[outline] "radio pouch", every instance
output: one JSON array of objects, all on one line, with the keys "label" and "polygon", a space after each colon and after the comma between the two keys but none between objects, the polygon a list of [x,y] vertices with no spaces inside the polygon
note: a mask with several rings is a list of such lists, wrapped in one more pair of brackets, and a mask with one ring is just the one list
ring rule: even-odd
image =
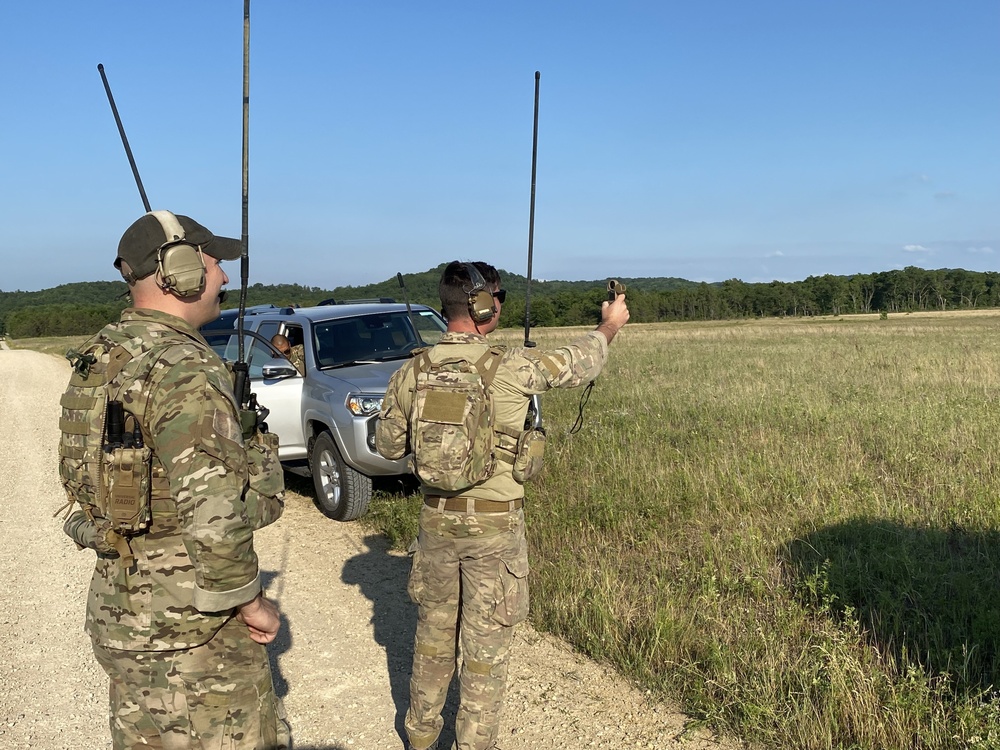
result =
[{"label": "radio pouch", "polygon": [[152,451],[147,447],[116,447],[106,454],[106,475],[108,479],[107,512],[113,531],[124,536],[133,535],[147,530],[151,521],[150,495],[151,461]]},{"label": "radio pouch", "polygon": [[283,471],[278,458],[278,437],[275,433],[255,431],[246,444],[249,480],[244,496],[245,510],[247,519],[255,530],[262,528],[279,519],[283,511],[285,486]]},{"label": "radio pouch", "polygon": [[543,466],[544,452],[546,441],[546,434],[541,429],[530,429],[525,431],[519,436],[512,468],[512,474],[515,481],[522,484],[536,476],[541,470]]}]

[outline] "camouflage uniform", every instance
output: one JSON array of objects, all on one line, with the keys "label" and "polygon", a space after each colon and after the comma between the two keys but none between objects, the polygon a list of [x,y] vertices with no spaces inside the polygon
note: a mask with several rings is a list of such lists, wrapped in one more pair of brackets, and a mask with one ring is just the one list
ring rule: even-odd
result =
[{"label": "camouflage uniform", "polygon": [[92,522],[79,510],[64,527],[74,540],[99,551],[88,597],[86,624],[98,660],[109,676],[111,728],[115,748],[287,748],[288,734],[279,700],[275,696],[265,647],[251,640],[247,626],[234,618],[236,607],[253,599],[261,589],[252,531],[272,519],[250,518],[260,510],[246,495],[249,467],[229,371],[196,330],[184,321],[166,313],[145,309],[127,309],[118,323],[107,326],[97,335],[114,344],[141,341],[148,352],[127,362],[108,388],[139,421],[146,443],[153,451],[150,529],[128,539],[134,560],[107,553]]},{"label": "camouflage uniform", "polygon": [[[411,747],[421,750],[433,746],[443,728],[442,710],[455,667],[457,637],[461,640],[460,704],[456,719],[456,750],[489,750],[495,743],[507,671],[507,660],[515,625],[528,617],[528,563],[523,510],[523,486],[513,479],[510,463],[497,462],[494,474],[482,483],[445,499],[434,488],[422,487],[426,499],[420,515],[420,529],[409,581],[409,594],[418,607],[410,703],[405,725]],[[507,349],[491,387],[497,425],[518,431],[523,428],[531,396],[553,388],[578,386],[597,377],[607,359],[607,341],[603,335],[593,331],[565,347],[549,351]],[[409,449],[408,424],[415,383],[412,359],[391,378],[376,431],[377,450],[387,458],[401,458]],[[457,355],[475,362],[490,347],[484,335],[449,332],[429,352],[433,362]],[[446,501],[466,504],[463,511],[445,509]]]},{"label": "camouflage uniform", "polygon": [[303,344],[298,344],[291,347],[288,359],[296,368],[300,375],[305,375],[304,348]]}]

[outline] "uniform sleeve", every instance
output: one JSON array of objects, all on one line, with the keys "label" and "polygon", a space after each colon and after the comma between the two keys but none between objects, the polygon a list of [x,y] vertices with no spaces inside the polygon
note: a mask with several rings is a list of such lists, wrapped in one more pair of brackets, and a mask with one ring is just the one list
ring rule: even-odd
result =
[{"label": "uniform sleeve", "polygon": [[376,427],[376,448],[380,455],[391,460],[400,459],[409,452],[408,420],[410,395],[403,387],[408,373],[412,371],[412,363],[407,363],[404,367],[396,371],[391,378],[384,398],[382,407]]},{"label": "uniform sleeve", "polygon": [[260,591],[257,557],[253,547],[252,529],[243,510],[243,495],[248,474],[246,453],[232,395],[224,390],[228,381],[223,367],[206,360],[195,362],[188,360],[168,368],[152,391],[147,419],[151,446],[165,469],[180,522],[183,540],[195,570],[194,606],[200,611],[210,612],[227,610],[249,601]]},{"label": "uniform sleeve", "polygon": [[600,333],[592,331],[567,345],[553,350],[541,351],[530,349],[515,350],[523,361],[516,369],[516,378],[526,394],[540,394],[552,388],[567,387],[575,387],[594,380],[600,373],[607,361],[608,349],[607,339]]}]

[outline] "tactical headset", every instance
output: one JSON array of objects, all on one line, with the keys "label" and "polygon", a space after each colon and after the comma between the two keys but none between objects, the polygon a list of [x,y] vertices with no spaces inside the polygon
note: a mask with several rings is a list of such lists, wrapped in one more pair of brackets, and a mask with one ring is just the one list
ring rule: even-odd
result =
[{"label": "tactical headset", "polygon": [[486,282],[479,270],[473,263],[464,263],[469,274],[472,287],[463,289],[468,295],[468,303],[470,318],[477,324],[489,322],[497,312],[492,292],[486,290]]},{"label": "tactical headset", "polygon": [[156,279],[160,287],[180,297],[188,297],[196,295],[205,287],[206,267],[200,247],[186,242],[184,230],[174,214],[168,211],[151,211],[150,214],[158,220],[167,240],[157,249],[157,264]]}]

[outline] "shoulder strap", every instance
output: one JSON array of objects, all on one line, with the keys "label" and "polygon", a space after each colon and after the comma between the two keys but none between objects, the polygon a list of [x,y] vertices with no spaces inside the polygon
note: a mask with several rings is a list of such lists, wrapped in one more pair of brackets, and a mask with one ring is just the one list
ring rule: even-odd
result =
[{"label": "shoulder strap", "polygon": [[112,381],[116,378],[127,363],[134,357],[133,353],[123,345],[118,345],[110,350],[107,371],[108,382]]},{"label": "shoulder strap", "polygon": [[419,354],[414,357],[414,363],[413,367],[415,375],[428,372],[432,365],[429,355],[429,350],[425,348],[419,351]]},{"label": "shoulder strap", "polygon": [[484,383],[484,387],[488,390],[492,384],[498,370],[504,351],[497,347],[490,347],[474,364]]}]

